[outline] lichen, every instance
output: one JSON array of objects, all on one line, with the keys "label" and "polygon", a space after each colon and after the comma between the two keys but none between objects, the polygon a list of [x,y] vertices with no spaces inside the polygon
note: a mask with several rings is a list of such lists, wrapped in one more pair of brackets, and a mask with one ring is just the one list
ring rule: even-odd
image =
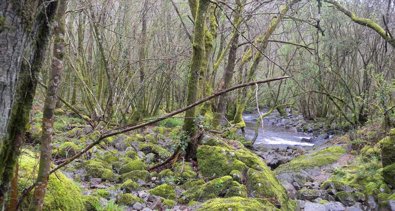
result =
[{"label": "lichen", "polygon": [[262,200],[258,200],[250,198],[234,197],[230,197],[232,198],[218,198],[207,201],[201,205],[201,206],[198,210],[202,211],[206,210],[215,211],[234,210],[253,211],[271,210],[270,211],[278,210],[277,208],[273,206],[270,202]]},{"label": "lichen", "polygon": [[287,172],[298,171],[304,169],[308,169],[316,167],[319,167],[331,164],[335,162],[346,152],[344,148],[340,146],[332,146],[316,152],[306,155],[302,155],[297,157],[288,163],[281,165],[277,168],[276,167],[275,171],[277,174]]},{"label": "lichen", "polygon": [[168,184],[162,184],[148,191],[151,193],[151,194],[162,197],[168,199],[174,200],[176,197],[176,193],[174,187]]}]

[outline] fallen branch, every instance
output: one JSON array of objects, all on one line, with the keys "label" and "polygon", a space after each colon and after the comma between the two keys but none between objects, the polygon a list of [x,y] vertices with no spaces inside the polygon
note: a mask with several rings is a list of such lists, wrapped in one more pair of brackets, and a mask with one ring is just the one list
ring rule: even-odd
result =
[{"label": "fallen branch", "polygon": [[[185,107],[172,112],[162,116],[156,119],[137,125],[129,125],[122,127],[117,128],[103,133],[97,140],[90,144],[85,148],[81,151],[72,157],[66,160],[60,164],[52,170],[51,170],[50,174],[54,173],[61,168],[67,165],[87,152],[92,148],[97,145],[101,143],[104,139],[120,134],[124,133],[151,125],[171,117],[183,112],[221,95],[241,88],[259,84],[262,84],[282,80],[289,78],[289,76],[284,76],[282,77],[275,78],[264,80],[258,81],[237,85],[227,89],[219,91],[212,95],[204,98],[196,102]],[[150,169],[152,171],[161,168],[166,168],[166,166],[179,158],[179,148],[177,148],[174,154],[169,158],[162,164],[155,166]],[[22,195],[19,199],[19,203],[21,203],[24,197],[28,195],[33,189],[37,184],[35,183],[29,187],[23,190]]]},{"label": "fallen branch", "polygon": [[111,130],[103,133],[97,140],[90,144],[85,148],[81,151],[72,157],[66,160],[51,171],[52,173],[60,169],[81,156],[103,140],[110,137],[124,133],[141,128],[146,126],[151,125],[186,111],[205,102],[224,94],[241,88],[250,86],[258,84],[262,84],[277,81],[286,79],[291,77],[287,76],[275,78],[264,80],[251,82],[238,85],[232,87],[224,90],[219,91],[210,96],[204,98],[196,102],[185,107],[172,112],[165,115],[156,119],[138,125],[122,127]]}]

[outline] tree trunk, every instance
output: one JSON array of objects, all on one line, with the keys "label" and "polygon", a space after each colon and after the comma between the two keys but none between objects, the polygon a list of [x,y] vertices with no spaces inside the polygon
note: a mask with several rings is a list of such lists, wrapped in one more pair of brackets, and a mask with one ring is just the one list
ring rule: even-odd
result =
[{"label": "tree trunk", "polygon": [[56,17],[56,21],[54,24],[54,32],[55,36],[54,43],[53,54],[51,70],[46,97],[43,110],[42,128],[42,132],[40,150],[40,160],[37,181],[36,180],[37,185],[34,192],[32,203],[30,210],[35,211],[39,211],[43,209],[44,198],[48,182],[52,157],[52,149],[51,145],[52,141],[54,118],[54,112],[57,102],[57,96],[59,85],[61,81],[61,77],[64,70],[63,60],[65,48],[64,40],[65,30],[65,17],[64,17],[67,6],[67,1],[65,0],[60,1]]},{"label": "tree trunk", "polygon": [[[45,52],[50,32],[50,22],[53,18],[57,5],[57,1],[50,2],[44,7],[40,11],[36,11],[43,2],[42,0],[32,1],[20,1],[16,4],[14,0],[5,0],[0,3],[0,10],[2,19],[0,27],[0,53],[2,56],[0,62],[0,70],[1,74],[0,78],[1,102],[5,102],[0,104],[1,124],[0,165],[0,206],[4,210],[9,201],[9,191],[11,180],[13,179],[18,156],[20,153],[20,148],[23,142],[26,126],[29,120],[29,114],[31,109],[37,83],[37,75],[41,67],[45,57]],[[24,55],[28,59],[22,59]]]},{"label": "tree trunk", "polygon": [[[188,85],[187,102],[188,105],[193,103],[197,101],[198,91],[198,85],[199,75],[203,67],[203,63],[205,51],[205,20],[206,12],[208,8],[209,4],[209,0],[199,0],[196,14],[194,31],[193,46],[193,52],[190,72],[189,73]],[[187,135],[191,138],[195,137],[196,127],[195,121],[196,111],[195,107],[186,111],[184,122],[183,129]],[[185,156],[187,160],[196,159],[197,144],[192,142],[194,142],[197,140],[190,140],[187,147]]]}]

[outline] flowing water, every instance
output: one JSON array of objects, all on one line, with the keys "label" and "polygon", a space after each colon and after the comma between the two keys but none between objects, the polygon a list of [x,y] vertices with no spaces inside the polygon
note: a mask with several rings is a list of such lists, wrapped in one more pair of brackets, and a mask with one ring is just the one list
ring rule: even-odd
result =
[{"label": "flowing water", "polygon": [[[284,127],[277,126],[273,124],[269,121],[264,120],[263,129],[261,124],[260,124],[258,136],[256,140],[255,145],[263,144],[266,145],[271,145],[276,146],[274,145],[299,146],[313,146],[314,144],[302,141],[304,140],[313,138],[312,137],[304,133],[297,132],[295,128],[290,128],[288,129]],[[255,128],[256,120],[259,115],[257,114],[244,114],[243,117],[246,124],[245,133],[245,137],[250,140],[254,138],[255,132]]]}]

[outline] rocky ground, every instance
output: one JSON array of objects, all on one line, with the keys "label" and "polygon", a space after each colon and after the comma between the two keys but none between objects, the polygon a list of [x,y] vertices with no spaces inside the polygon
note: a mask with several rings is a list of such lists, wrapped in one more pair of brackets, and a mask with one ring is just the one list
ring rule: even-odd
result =
[{"label": "rocky ground", "polygon": [[[308,211],[331,210],[394,210],[395,193],[388,181],[393,181],[383,176],[380,155],[380,140],[384,135],[374,131],[378,128],[367,128],[359,130],[352,135],[337,136],[330,138],[328,132],[318,127],[315,137],[325,134],[325,138],[313,141],[316,147],[279,146],[275,147],[260,146],[248,149],[243,145],[247,142],[235,134],[221,136],[207,132],[198,151],[197,165],[181,160],[168,169],[157,172],[146,171],[152,166],[162,162],[169,157],[177,146],[183,146],[180,118],[173,118],[165,121],[158,125],[138,131],[109,138],[81,158],[50,178],[48,198],[45,203],[48,210],[206,210],[304,210]],[[74,155],[98,136],[98,132],[94,131],[82,121],[68,113],[60,112],[60,117],[55,125],[57,134],[54,146],[55,163]],[[37,157],[36,148],[27,146],[24,152],[30,159],[22,159],[20,163],[23,181],[20,188],[27,187],[32,181],[25,178],[35,178],[29,172],[36,168]],[[35,142],[38,135],[40,114],[33,117],[31,143]],[[297,124],[292,123],[296,117],[289,116],[286,123],[277,116],[269,121],[284,123],[281,127],[296,127],[301,121]]]}]

